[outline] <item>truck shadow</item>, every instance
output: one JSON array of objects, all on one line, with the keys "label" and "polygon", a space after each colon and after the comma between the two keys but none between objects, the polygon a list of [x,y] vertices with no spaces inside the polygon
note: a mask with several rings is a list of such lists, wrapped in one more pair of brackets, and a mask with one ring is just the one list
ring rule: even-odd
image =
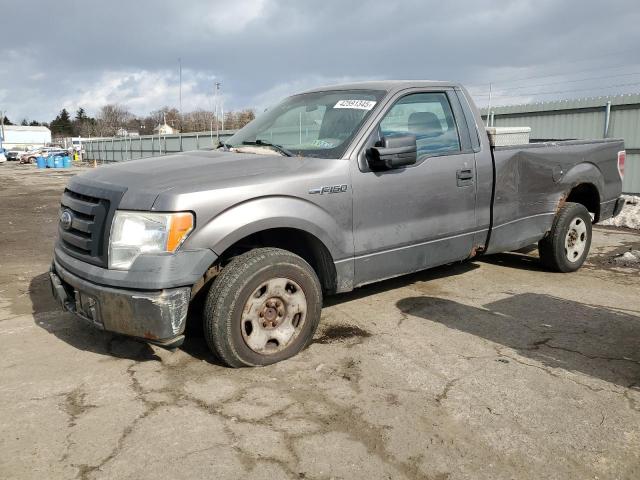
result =
[{"label": "truck shadow", "polygon": [[51,293],[48,272],[33,277],[29,286],[29,295],[32,306],[32,313],[36,325],[54,336],[60,340],[77,349],[103,355],[139,361],[160,360],[151,347],[146,343],[107,332],[101,331],[85,323],[70,313],[64,312]]},{"label": "truck shadow", "polygon": [[547,367],[580,373],[628,388],[640,388],[640,312],[622,309],[616,310],[601,306],[579,303],[543,294],[519,294],[478,307],[469,306],[452,300],[434,297],[408,297],[397,302],[397,307],[406,314],[442,324],[450,328],[486,339],[497,344],[496,352],[501,353],[501,346],[513,349],[523,356],[539,362]]},{"label": "truck shadow", "polygon": [[493,254],[479,257],[478,261],[503,267],[532,271],[549,271],[540,261],[539,257],[519,252],[511,252],[505,253]]}]

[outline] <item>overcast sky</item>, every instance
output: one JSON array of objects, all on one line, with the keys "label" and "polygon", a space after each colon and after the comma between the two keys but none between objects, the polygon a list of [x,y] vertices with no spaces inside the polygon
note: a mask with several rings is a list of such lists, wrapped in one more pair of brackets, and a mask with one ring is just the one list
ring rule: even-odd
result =
[{"label": "overcast sky", "polygon": [[49,122],[63,106],[72,111],[82,106],[92,115],[105,103],[119,103],[140,116],[166,105],[178,107],[178,57],[183,61],[183,111],[199,108],[212,109],[213,81],[222,81],[225,110],[252,107],[262,109],[285,95],[314,86],[345,81],[388,78],[458,80],[471,87],[479,104],[487,104],[488,82],[494,83],[494,105],[640,91],[640,4],[637,0],[621,1],[557,0],[484,1],[378,0],[175,0],[171,1],[113,0],[0,0],[0,107],[13,122],[26,118]]}]

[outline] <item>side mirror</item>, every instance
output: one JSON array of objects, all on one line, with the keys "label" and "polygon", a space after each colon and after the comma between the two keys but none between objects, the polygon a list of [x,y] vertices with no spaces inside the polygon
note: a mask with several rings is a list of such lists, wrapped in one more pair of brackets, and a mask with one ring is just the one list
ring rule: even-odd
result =
[{"label": "side mirror", "polygon": [[367,153],[367,157],[369,165],[372,170],[400,168],[409,165],[415,164],[417,160],[417,151],[416,136],[411,134],[404,135],[396,135],[383,138],[381,142],[382,146],[371,147]]}]

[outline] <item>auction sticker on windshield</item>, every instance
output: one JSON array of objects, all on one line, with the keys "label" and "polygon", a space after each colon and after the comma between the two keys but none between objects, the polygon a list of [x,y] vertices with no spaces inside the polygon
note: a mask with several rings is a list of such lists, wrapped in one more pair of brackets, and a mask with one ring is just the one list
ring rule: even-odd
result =
[{"label": "auction sticker on windshield", "polygon": [[336,109],[350,109],[371,110],[375,105],[377,101],[362,100],[339,100],[334,107]]}]

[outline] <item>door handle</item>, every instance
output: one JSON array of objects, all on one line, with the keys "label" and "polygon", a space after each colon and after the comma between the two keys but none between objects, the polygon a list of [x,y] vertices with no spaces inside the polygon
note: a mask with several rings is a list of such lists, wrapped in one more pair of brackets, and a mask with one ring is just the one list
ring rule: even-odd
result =
[{"label": "door handle", "polygon": [[463,187],[468,186],[473,184],[473,173],[472,169],[461,169],[456,171],[457,187]]}]

